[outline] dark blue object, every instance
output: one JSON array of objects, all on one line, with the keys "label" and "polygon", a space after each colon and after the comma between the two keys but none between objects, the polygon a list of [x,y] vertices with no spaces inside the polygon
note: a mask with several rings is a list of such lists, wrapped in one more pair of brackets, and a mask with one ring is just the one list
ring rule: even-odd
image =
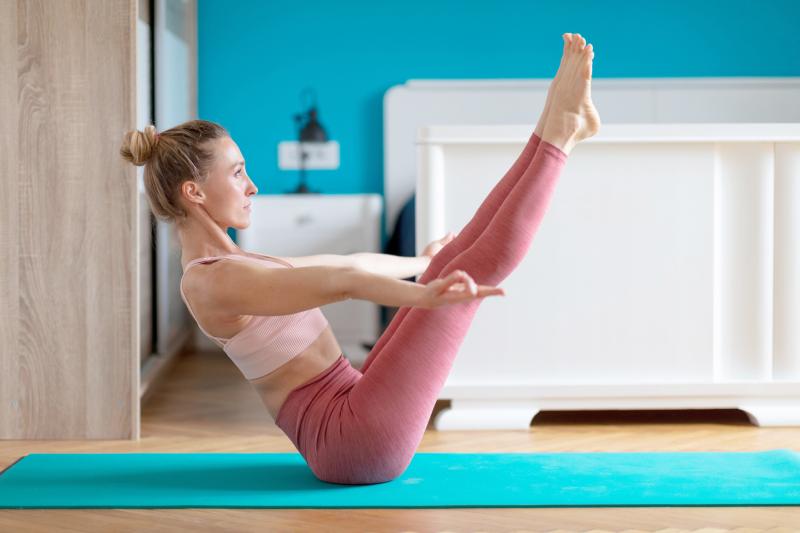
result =
[{"label": "dark blue object", "polygon": [[386,246],[385,253],[395,255],[410,257],[416,256],[415,235],[415,193],[410,198],[399,213],[394,229]]}]

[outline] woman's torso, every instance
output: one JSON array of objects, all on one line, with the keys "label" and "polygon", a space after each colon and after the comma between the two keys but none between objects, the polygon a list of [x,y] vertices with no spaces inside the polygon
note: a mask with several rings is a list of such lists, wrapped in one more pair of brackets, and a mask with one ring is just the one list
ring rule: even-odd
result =
[{"label": "woman's torso", "polygon": [[[249,380],[258,393],[262,401],[274,420],[290,392],[295,388],[319,374],[335,362],[342,352],[330,326],[327,326],[322,332],[307,348],[284,364],[263,377]],[[231,317],[194,305],[190,303],[200,326],[211,335],[225,339],[231,338],[244,329],[252,318],[250,315]],[[198,264],[195,275],[201,278],[208,272],[203,269],[204,264]],[[266,257],[244,252],[242,255],[264,261]],[[185,296],[191,300],[191,294],[187,292]]]}]

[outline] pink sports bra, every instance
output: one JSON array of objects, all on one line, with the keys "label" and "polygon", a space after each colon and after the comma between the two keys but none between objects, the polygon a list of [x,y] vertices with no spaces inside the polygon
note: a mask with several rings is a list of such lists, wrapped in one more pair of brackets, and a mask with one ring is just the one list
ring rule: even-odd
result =
[{"label": "pink sports bra", "polygon": [[[234,363],[248,380],[260,378],[273,371],[295,357],[316,340],[329,324],[319,307],[288,315],[267,316],[263,315],[254,315],[243,329],[229,339],[212,336],[202,328],[187,301],[182,287],[183,277],[194,264],[211,262],[223,259],[263,261],[259,258],[233,254],[194,259],[186,265],[180,284],[180,292],[183,300],[202,333],[217,343]],[[257,253],[272,265],[283,264],[288,268],[294,268],[290,263]]]}]

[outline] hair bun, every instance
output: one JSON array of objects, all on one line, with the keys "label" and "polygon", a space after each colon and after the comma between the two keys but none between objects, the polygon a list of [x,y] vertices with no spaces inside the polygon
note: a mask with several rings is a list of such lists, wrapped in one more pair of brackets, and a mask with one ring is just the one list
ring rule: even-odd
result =
[{"label": "hair bun", "polygon": [[142,166],[154,155],[158,140],[158,135],[154,125],[149,125],[144,128],[144,131],[132,130],[126,133],[123,142],[120,153],[123,158],[137,166]]}]

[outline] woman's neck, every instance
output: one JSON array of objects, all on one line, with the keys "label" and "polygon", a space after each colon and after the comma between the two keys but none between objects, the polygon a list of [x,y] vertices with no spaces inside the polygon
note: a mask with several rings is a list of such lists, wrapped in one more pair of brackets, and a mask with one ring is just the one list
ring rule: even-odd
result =
[{"label": "woman's neck", "polygon": [[241,253],[241,249],[232,240],[228,234],[215,224],[199,224],[190,218],[176,226],[177,232],[181,244],[182,254],[182,265],[195,258],[218,256]]}]

